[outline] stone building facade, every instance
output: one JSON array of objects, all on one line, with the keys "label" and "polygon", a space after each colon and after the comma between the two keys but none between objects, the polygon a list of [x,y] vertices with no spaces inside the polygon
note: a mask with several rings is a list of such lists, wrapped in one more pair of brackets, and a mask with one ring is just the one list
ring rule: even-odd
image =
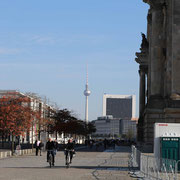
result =
[{"label": "stone building facade", "polygon": [[140,87],[139,112],[138,135],[138,140],[142,142],[147,145],[153,146],[154,124],[155,122],[176,123],[180,123],[180,0],[142,0],[146,3],[149,4],[149,8],[147,16],[147,33],[146,35],[142,33],[142,42],[140,50],[141,51],[136,53],[137,58],[135,60],[139,65]]},{"label": "stone building facade", "polygon": [[97,120],[94,120],[93,123],[94,124],[96,128],[96,132],[93,134],[96,136],[98,136],[102,138],[124,138],[128,140],[131,140],[136,141],[137,133],[137,128],[136,128],[137,123],[136,118],[131,119],[115,118],[113,116],[109,115],[110,116],[106,116],[98,117]]},{"label": "stone building facade", "polygon": [[[47,142],[46,141],[49,136],[49,130],[47,126],[46,127],[46,122],[47,120],[51,121],[51,116],[55,113],[57,109],[54,107],[53,107],[45,102],[43,102],[42,98],[37,95],[38,94],[32,93],[23,93],[19,91],[15,90],[0,90],[0,98],[2,98],[4,96],[12,96],[12,98],[19,97],[25,97],[29,99],[27,106],[31,107],[32,111],[41,113],[39,114],[41,119],[37,119],[37,117],[35,117],[31,127],[30,130],[23,134],[25,135],[17,136],[15,141],[18,143],[28,143],[26,144],[35,143],[36,138],[37,139],[41,139],[43,142]],[[8,145],[11,141],[11,137],[10,135],[6,135],[6,136],[2,138],[2,135],[0,131],[0,148],[1,146],[1,140],[3,139],[7,145],[6,147],[8,148]]]}]

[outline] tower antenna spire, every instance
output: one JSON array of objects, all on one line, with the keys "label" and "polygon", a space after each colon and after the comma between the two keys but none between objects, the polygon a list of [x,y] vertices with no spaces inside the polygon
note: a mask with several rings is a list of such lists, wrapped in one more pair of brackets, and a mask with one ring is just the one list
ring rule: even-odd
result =
[{"label": "tower antenna spire", "polygon": [[86,66],[86,84],[88,84],[88,63]]}]

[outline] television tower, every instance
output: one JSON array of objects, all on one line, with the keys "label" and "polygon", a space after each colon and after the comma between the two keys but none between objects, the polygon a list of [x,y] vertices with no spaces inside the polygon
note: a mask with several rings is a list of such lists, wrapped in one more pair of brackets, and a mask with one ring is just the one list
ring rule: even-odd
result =
[{"label": "television tower", "polygon": [[88,88],[88,67],[87,65],[87,70],[86,83],[84,93],[86,99],[85,110],[85,122],[88,123],[88,97],[91,93]]}]

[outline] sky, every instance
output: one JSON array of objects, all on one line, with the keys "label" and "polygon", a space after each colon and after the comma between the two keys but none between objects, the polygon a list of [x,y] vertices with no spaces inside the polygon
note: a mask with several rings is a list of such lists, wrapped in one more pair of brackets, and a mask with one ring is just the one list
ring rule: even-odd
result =
[{"label": "sky", "polygon": [[22,0],[1,0],[0,11],[0,90],[18,90],[22,92],[32,92],[48,98],[50,102],[55,102],[61,109],[66,108],[70,110],[83,120],[85,117],[85,98],[82,92],[85,90],[86,76],[86,64],[88,64],[88,69],[89,87],[91,94],[89,97],[89,121],[93,120],[102,115],[102,98],[104,93],[111,94],[135,94],[137,103],[137,118],[138,116],[139,82],[138,70],[139,66],[135,61],[135,53],[139,51],[141,40],[141,32],[146,33],[148,5],[139,0],[40,0],[32,0],[28,1]]}]

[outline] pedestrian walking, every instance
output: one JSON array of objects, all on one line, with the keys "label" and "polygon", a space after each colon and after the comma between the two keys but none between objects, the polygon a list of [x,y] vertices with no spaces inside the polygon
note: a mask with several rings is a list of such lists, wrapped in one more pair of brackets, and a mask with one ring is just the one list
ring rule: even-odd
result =
[{"label": "pedestrian walking", "polygon": [[115,145],[116,143],[114,139],[112,141],[112,146],[115,151]]},{"label": "pedestrian walking", "polygon": [[105,138],[103,142],[104,144],[104,148],[106,151],[107,145],[107,139]]},{"label": "pedestrian walking", "polygon": [[93,140],[90,140],[89,142],[90,146],[89,144],[90,148],[90,151],[93,147],[93,143],[94,144]]},{"label": "pedestrian walking", "polygon": [[36,154],[36,156],[38,156],[39,146],[40,142],[41,141],[37,140],[35,142]]},{"label": "pedestrian walking", "polygon": [[55,148],[54,152],[55,150],[54,154],[55,156],[58,150],[58,143],[56,139],[54,141],[54,148]]},{"label": "pedestrian walking", "polygon": [[41,156],[42,156],[41,152],[43,147],[44,147],[44,142],[43,144],[42,139],[39,144],[40,157]]}]

